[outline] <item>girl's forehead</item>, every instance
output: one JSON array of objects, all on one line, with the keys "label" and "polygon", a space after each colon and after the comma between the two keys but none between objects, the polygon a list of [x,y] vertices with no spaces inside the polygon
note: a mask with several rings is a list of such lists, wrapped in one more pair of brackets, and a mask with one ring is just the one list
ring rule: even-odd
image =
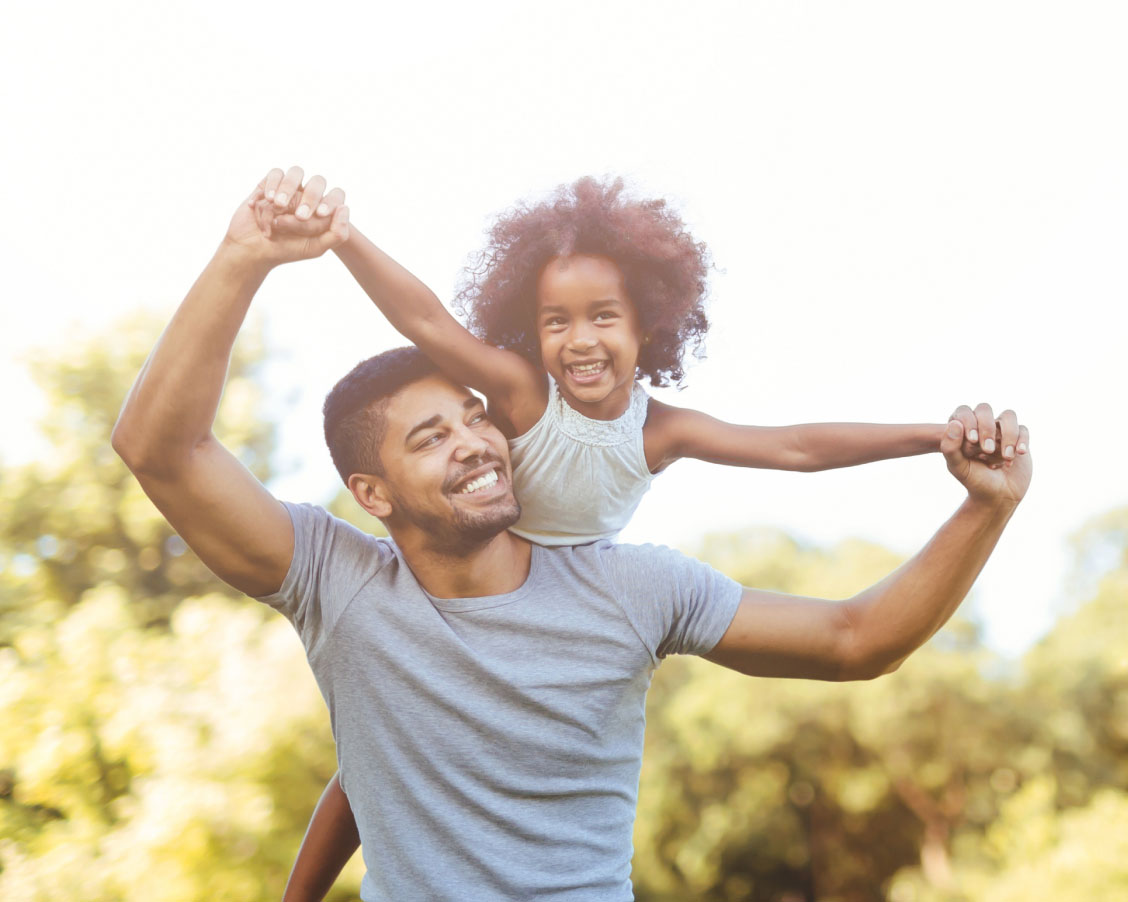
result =
[{"label": "girl's forehead", "polygon": [[556,257],[549,261],[541,272],[538,282],[538,302],[545,303],[552,299],[585,298],[590,300],[592,295],[609,296],[626,295],[623,274],[616,262],[608,257],[583,254]]}]

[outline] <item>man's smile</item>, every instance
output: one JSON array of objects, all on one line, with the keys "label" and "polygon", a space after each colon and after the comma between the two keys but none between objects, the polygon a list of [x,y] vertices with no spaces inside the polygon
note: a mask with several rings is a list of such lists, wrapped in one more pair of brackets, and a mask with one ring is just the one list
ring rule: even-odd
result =
[{"label": "man's smile", "polygon": [[496,470],[492,470],[486,474],[473,480],[458,492],[461,494],[471,494],[476,492],[493,486],[498,482],[498,475]]},{"label": "man's smile", "polygon": [[478,499],[483,499],[510,492],[501,461],[491,460],[485,464],[459,474],[450,484],[447,494]]}]

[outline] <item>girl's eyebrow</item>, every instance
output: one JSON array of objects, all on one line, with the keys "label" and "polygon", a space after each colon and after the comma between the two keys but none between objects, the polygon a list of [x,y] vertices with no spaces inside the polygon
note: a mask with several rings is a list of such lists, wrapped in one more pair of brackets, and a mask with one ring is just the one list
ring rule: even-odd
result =
[{"label": "girl's eyebrow", "polygon": [[[588,308],[603,306],[622,306],[625,302],[616,298],[604,298],[591,301],[588,304]],[[543,315],[547,313],[567,313],[566,308],[561,305],[541,305],[538,310],[538,315]]]}]

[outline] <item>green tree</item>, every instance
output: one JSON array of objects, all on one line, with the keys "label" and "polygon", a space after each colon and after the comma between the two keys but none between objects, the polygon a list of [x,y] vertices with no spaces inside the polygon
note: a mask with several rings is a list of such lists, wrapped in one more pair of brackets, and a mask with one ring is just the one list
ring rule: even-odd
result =
[{"label": "green tree", "polygon": [[[150,317],[122,321],[105,334],[69,345],[65,353],[38,355],[32,371],[47,400],[48,412],[40,427],[52,450],[44,459],[23,467],[4,469],[0,477],[0,569],[7,573],[0,589],[0,645],[20,626],[59,618],[93,586],[111,583],[127,592],[143,625],[166,623],[173,609],[185,597],[211,592],[240,597],[217,580],[187,548],[152,505],[110,446],[110,435],[119,407],[161,327]],[[256,413],[262,396],[256,376],[264,354],[259,331],[248,329],[237,345],[215,430],[224,442],[263,482],[270,478],[275,429]]]},{"label": "green tree", "polygon": [[[1000,723],[980,671],[989,660],[972,625],[958,621],[894,675],[872,683],[839,685],[797,681],[748,679],[698,661],[667,661],[654,680],[648,716],[649,735],[635,850],[640,899],[766,900],[789,899],[881,899],[885,883],[900,869],[925,862],[936,880],[948,869],[949,833],[965,817],[967,797],[993,772],[965,725],[972,720],[1001,735],[1010,725]],[[702,555],[746,584],[799,594],[844,597],[881,578],[900,562],[887,549],[851,541],[830,550],[806,547],[779,533],[763,530],[707,539]]]},{"label": "green tree", "polygon": [[[648,711],[648,740],[636,837],[635,870],[639,900],[878,900],[952,902],[956,900],[1120,898],[1126,881],[1122,836],[1100,834],[1102,818],[1113,828],[1128,809],[1128,566],[1124,564],[1125,514],[1114,511],[1083,530],[1077,553],[1085,560],[1111,564],[1089,601],[1069,616],[1017,666],[1008,667],[984,649],[972,624],[956,620],[896,673],[870,683],[841,685],[746,679],[695,660],[674,660],[663,664],[654,680]],[[896,562],[882,549],[850,543],[828,550],[805,547],[780,533],[758,532],[710,538],[703,547],[716,564],[747,583],[803,594],[844,595],[880,576]]]},{"label": "green tree", "polygon": [[[0,895],[4,900],[278,899],[313,804],[336,765],[326,712],[295,633],[282,618],[242,597],[212,576],[176,536],[110,448],[109,436],[118,408],[160,326],[144,318],[36,360],[35,372],[50,404],[43,428],[52,450],[42,461],[0,472],[0,720]],[[262,343],[251,329],[237,347],[215,431],[262,480],[269,480],[275,432],[259,413]],[[355,864],[332,898],[354,898],[360,875]]]}]

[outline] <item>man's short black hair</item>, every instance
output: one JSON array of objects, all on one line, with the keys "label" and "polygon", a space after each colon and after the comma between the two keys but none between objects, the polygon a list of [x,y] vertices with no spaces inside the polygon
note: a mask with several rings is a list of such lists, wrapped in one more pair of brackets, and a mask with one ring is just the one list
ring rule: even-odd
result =
[{"label": "man's short black hair", "polygon": [[386,430],[384,413],[389,399],[406,386],[438,372],[436,365],[414,345],[387,351],[359,363],[335,385],[326,397],[323,408],[325,438],[334,464],[345,484],[353,473],[384,474],[379,452]]}]

